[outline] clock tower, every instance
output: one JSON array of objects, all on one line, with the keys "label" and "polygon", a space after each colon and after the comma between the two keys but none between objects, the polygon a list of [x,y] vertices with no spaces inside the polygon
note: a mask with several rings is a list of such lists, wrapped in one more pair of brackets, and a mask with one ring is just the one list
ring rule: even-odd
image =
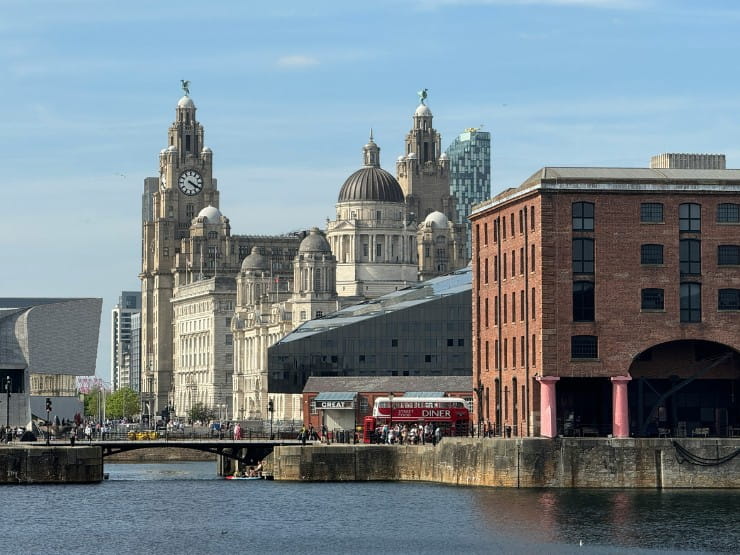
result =
[{"label": "clock tower", "polygon": [[184,83],[185,94],[177,104],[175,120],[168,129],[168,146],[159,154],[159,177],[145,179],[142,244],[142,270],[140,277],[142,285],[141,352],[141,397],[146,404],[144,414],[160,414],[171,402],[173,360],[172,311],[171,300],[178,270],[176,263],[182,239],[189,238],[191,221],[208,205],[219,208],[219,196],[216,179],[212,178],[212,151],[203,145],[203,129],[196,119],[196,108]]}]

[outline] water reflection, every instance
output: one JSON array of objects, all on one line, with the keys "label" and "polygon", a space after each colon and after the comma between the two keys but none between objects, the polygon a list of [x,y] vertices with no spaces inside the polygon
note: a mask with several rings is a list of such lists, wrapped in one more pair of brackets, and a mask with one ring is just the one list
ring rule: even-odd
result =
[{"label": "water reflection", "polygon": [[538,542],[545,543],[593,546],[705,552],[737,552],[740,545],[740,534],[735,524],[740,506],[740,492],[724,490],[661,491],[649,490],[545,490],[475,489],[474,502],[487,522],[505,534],[522,535]]}]

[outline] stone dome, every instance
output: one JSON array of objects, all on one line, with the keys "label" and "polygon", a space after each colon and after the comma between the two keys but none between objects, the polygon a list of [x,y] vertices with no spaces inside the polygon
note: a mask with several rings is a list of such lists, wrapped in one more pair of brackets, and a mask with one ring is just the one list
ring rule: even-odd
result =
[{"label": "stone dome", "polygon": [[195,107],[193,100],[188,96],[186,95],[181,98],[178,102],[178,108],[190,108],[194,109]]},{"label": "stone dome", "polygon": [[212,151],[210,147],[204,146],[202,150],[203,153],[212,153]]},{"label": "stone dome", "polygon": [[440,160],[447,160],[448,158],[448,154],[443,152],[440,156]]},{"label": "stone dome", "polygon": [[204,217],[209,221],[207,223],[216,224],[221,222],[222,214],[218,209],[210,205],[201,210],[198,214],[198,218]]},{"label": "stone dome", "polygon": [[299,247],[299,253],[314,252],[328,253],[331,254],[331,249],[327,240],[317,227],[313,227],[308,234],[302,241]]},{"label": "stone dome", "polygon": [[263,270],[269,269],[268,259],[260,253],[258,247],[253,246],[251,252],[243,261],[241,267],[242,271]]},{"label": "stone dome", "polygon": [[424,105],[425,104],[420,104],[415,111],[414,115],[418,117],[432,117],[432,113],[428,106]]},{"label": "stone dome", "polygon": [[169,152],[176,152],[177,150],[176,146],[175,145],[171,145],[165,149]]},{"label": "stone dome", "polygon": [[407,159],[412,160],[417,159],[416,153],[412,152],[406,156]]},{"label": "stone dome", "polygon": [[355,172],[346,180],[341,189],[338,198],[338,202],[354,201],[404,202],[403,191],[395,178],[388,172],[378,167],[372,166],[366,166]]},{"label": "stone dome", "polygon": [[438,211],[434,211],[427,215],[424,221],[424,226],[430,226],[436,228],[447,229],[449,221],[447,217],[443,213]]}]

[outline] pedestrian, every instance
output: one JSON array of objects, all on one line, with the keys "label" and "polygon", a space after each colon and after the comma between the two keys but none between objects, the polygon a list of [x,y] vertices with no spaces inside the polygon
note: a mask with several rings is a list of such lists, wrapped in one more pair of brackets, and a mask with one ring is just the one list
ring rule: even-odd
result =
[{"label": "pedestrian", "polygon": [[437,426],[434,432],[434,441],[435,445],[441,441],[442,437],[442,432],[439,426]]}]

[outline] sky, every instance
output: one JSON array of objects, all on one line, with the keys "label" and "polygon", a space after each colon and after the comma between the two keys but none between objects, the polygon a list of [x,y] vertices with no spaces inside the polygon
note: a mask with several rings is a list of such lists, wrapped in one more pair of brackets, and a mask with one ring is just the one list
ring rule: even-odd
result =
[{"label": "sky", "polygon": [[650,156],[665,152],[725,153],[728,167],[740,168],[740,73],[738,69],[740,2],[679,0],[522,0],[226,1],[0,0],[0,157],[3,178],[0,225],[0,297],[103,297],[97,376],[110,380],[110,314],[122,290],[140,290],[141,196],[145,177],[158,175],[158,152],[167,145],[167,129],[174,119],[182,79],[188,80],[207,145],[212,149],[222,211],[230,220],[233,234],[278,234],[325,225],[344,180],[362,165],[362,150],[371,129],[381,150],[381,165],[393,174],[418,102],[417,91],[425,88],[444,149],[468,126],[492,133],[492,195],[518,185],[543,166],[593,166],[648,167]]}]

